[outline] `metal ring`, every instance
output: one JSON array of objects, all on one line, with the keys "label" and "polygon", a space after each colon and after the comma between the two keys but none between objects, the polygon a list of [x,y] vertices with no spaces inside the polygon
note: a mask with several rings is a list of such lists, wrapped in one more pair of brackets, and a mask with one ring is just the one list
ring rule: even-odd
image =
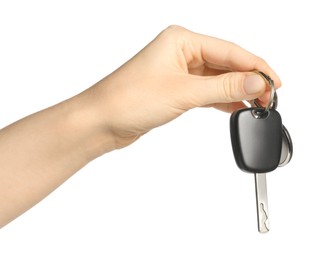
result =
[{"label": "metal ring", "polygon": [[291,137],[287,129],[283,124],[282,126],[283,140],[282,148],[282,152],[284,148],[285,149],[287,150],[287,154],[286,158],[282,161],[281,160],[278,166],[280,167],[284,166],[289,163],[292,157],[293,153],[293,145]]},{"label": "metal ring", "polygon": [[[265,111],[267,113],[269,110],[270,109],[277,105],[277,99],[276,90],[274,85],[274,81],[267,75],[264,73],[260,71],[254,71],[258,74],[264,79],[269,86],[271,91],[270,92],[270,96],[269,101],[267,105],[264,109],[264,113]],[[256,98],[253,102],[258,107],[262,107],[257,100]]]}]

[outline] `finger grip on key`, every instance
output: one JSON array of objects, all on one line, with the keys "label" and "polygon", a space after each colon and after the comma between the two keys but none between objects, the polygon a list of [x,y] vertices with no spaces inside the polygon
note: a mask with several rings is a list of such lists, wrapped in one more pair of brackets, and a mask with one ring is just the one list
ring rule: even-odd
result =
[{"label": "finger grip on key", "polygon": [[[269,100],[267,105],[264,109],[265,114],[266,113],[271,109],[273,108],[276,109],[278,102],[278,98],[276,92],[275,85],[274,87],[274,82],[269,76],[264,73],[260,71],[253,71],[262,77],[268,85],[270,88],[270,95]],[[256,106],[257,107],[263,107],[258,101],[257,99],[256,99],[252,101],[252,105]]]}]

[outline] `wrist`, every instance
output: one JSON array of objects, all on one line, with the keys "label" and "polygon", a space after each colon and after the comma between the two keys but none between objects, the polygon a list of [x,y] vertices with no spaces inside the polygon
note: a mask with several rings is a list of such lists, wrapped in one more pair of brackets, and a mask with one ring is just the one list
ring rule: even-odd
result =
[{"label": "wrist", "polygon": [[86,101],[83,102],[88,105],[85,113],[91,114],[89,118],[93,119],[92,125],[99,131],[97,134],[102,142],[97,147],[100,155],[115,149],[120,149],[129,145],[135,141],[147,131],[142,131],[136,126],[141,119],[136,116],[138,107],[136,102],[134,93],[126,88],[130,83],[124,81],[127,79],[118,73],[112,73],[112,74],[103,79],[81,94]]},{"label": "wrist", "polygon": [[93,96],[97,93],[91,93],[94,92],[91,87],[85,91],[74,97],[66,101],[67,104],[70,123],[69,124],[73,130],[80,148],[89,162],[100,156],[117,148],[116,144],[116,140],[109,125],[105,121],[105,116],[102,116],[101,109],[99,105],[99,101]]}]

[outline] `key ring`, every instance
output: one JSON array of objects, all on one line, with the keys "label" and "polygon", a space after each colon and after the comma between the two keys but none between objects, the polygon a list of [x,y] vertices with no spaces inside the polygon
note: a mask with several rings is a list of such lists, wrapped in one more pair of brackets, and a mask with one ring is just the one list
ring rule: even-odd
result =
[{"label": "key ring", "polygon": [[[253,71],[256,73],[260,75],[265,81],[269,86],[271,91],[270,92],[270,96],[269,101],[267,105],[264,109],[263,114],[269,112],[269,110],[273,108],[276,109],[276,108],[278,104],[278,97],[276,93],[276,88],[275,90],[274,82],[269,76],[264,73],[260,71]],[[256,107],[261,108],[263,108],[263,106],[261,106],[257,99],[255,99],[250,102],[250,103]]]},{"label": "key ring", "polygon": [[256,99],[249,101],[250,105],[253,107],[263,108],[263,110],[261,111],[255,111],[255,110],[252,112],[255,118],[260,118],[268,114],[270,108],[271,109],[276,109],[278,104],[278,98],[277,93],[275,87],[274,81],[268,76],[264,73],[260,71],[253,71],[262,77],[268,84],[270,88],[270,96],[269,101],[266,107],[265,108],[259,103],[257,99]]}]

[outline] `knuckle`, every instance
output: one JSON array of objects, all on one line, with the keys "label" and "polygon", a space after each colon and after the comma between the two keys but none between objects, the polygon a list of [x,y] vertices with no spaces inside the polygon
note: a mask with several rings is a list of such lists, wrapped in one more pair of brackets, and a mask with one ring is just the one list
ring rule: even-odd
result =
[{"label": "knuckle", "polygon": [[178,25],[172,24],[173,25],[169,25],[165,30],[166,31],[172,32],[173,30],[173,32],[178,31],[182,31],[186,29],[184,28],[183,27]]},{"label": "knuckle", "polygon": [[237,99],[238,94],[237,94],[239,86],[238,82],[240,82],[240,79],[235,75],[237,74],[229,73],[223,77],[223,86],[221,89],[222,93],[221,94],[224,98],[226,102],[230,102],[237,101],[238,97]]},{"label": "knuckle", "polygon": [[222,96],[226,99],[224,100],[230,102],[232,99],[233,94],[232,85],[233,84],[231,79],[232,77],[233,76],[228,76],[223,78],[223,87],[221,89],[223,93],[222,92]]},{"label": "knuckle", "polygon": [[170,25],[159,34],[159,38],[164,39],[170,39],[176,37],[178,37],[184,34],[187,30],[184,28],[178,25]]}]

